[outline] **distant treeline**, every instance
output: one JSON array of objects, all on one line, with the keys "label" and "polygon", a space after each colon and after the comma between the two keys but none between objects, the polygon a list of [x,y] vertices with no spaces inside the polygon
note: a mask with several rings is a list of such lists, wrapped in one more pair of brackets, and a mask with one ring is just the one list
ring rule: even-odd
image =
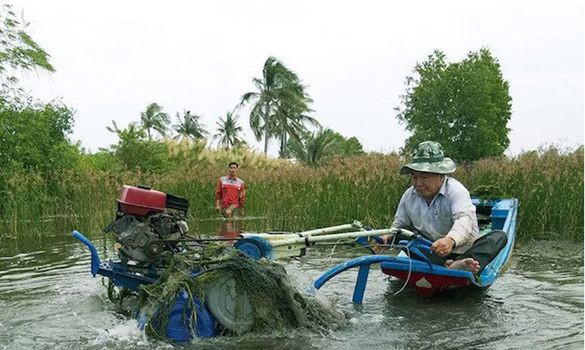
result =
[{"label": "distant treeline", "polygon": [[[53,174],[30,170],[4,174],[5,196],[0,207],[2,220],[0,236],[13,236],[42,235],[52,230],[69,231],[74,228],[90,232],[99,230],[113,218],[117,192],[123,184],[147,184],[159,190],[185,197],[190,201],[189,222],[218,216],[213,210],[214,188],[217,178],[225,173],[228,161],[236,160],[242,165],[240,176],[246,181],[248,188],[247,216],[267,216],[267,225],[274,228],[294,230],[346,223],[356,219],[376,227],[386,227],[390,224],[400,196],[409,185],[407,176],[399,175],[399,169],[404,160],[398,155],[371,154],[333,158],[319,167],[311,167],[282,160],[272,160],[245,149],[213,150],[177,146],[168,148],[170,159],[164,172],[144,172],[123,170],[114,166],[108,171],[102,161],[98,166],[93,156],[83,156],[79,165],[74,169]],[[583,147],[570,151],[561,151],[553,146],[545,149],[526,152],[516,157],[501,157],[481,160],[458,167],[454,177],[459,179],[472,191],[482,188],[482,196],[489,187],[492,196],[513,197],[519,198],[518,238],[583,240]],[[146,154],[136,160],[149,161]]]}]

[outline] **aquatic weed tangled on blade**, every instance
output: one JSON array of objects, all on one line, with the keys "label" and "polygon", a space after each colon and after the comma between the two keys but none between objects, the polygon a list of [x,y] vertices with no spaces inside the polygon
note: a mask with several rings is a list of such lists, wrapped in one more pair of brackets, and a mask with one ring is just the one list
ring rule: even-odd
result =
[{"label": "aquatic weed tangled on blade", "polygon": [[[182,290],[188,294],[189,305],[194,305],[195,297],[205,301],[205,294],[209,287],[222,278],[234,278],[237,295],[245,293],[249,298],[254,320],[252,331],[272,331],[286,329],[290,327],[321,331],[337,328],[347,323],[345,316],[324,306],[315,299],[301,294],[290,282],[285,270],[282,266],[266,260],[254,261],[235,249],[221,244],[208,244],[200,250],[196,250],[175,254],[171,259],[169,266],[155,284],[141,287],[139,298],[141,312],[154,321],[147,324],[147,332],[159,338],[164,338],[165,330],[169,320],[170,312],[178,293]],[[190,325],[196,325],[196,314],[192,312]],[[201,272],[194,278],[192,271]]]}]

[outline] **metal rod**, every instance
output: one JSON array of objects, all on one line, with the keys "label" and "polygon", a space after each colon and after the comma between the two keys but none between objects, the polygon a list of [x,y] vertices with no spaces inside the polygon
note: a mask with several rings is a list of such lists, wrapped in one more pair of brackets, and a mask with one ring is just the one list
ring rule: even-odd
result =
[{"label": "metal rod", "polygon": [[218,237],[215,237],[211,238],[190,238],[175,240],[156,240],[159,242],[177,243],[182,242],[203,242],[224,241],[235,241],[241,239],[240,237],[232,238]]},{"label": "metal rod", "polygon": [[243,238],[247,238],[258,237],[263,239],[267,241],[276,241],[286,239],[300,238],[299,234],[295,233],[280,234],[260,233],[242,233],[239,235]]},{"label": "metal rod", "polygon": [[335,226],[316,229],[304,231],[297,234],[302,237],[320,235],[332,233],[345,230],[354,229],[361,229],[364,225],[359,221],[356,220],[350,224],[346,224]]},{"label": "metal rod", "polygon": [[361,222],[356,220],[352,223],[316,229],[294,233],[280,233],[276,234],[266,233],[241,233],[242,238],[259,237],[268,241],[278,241],[288,239],[293,239],[303,237],[322,235],[329,234],[341,231],[352,229],[360,229],[364,226]]},{"label": "metal rod", "polygon": [[300,237],[294,238],[271,241],[269,241],[272,247],[284,246],[285,245],[292,245],[304,243],[305,244],[317,242],[331,241],[340,239],[349,238],[354,238],[374,236],[388,234],[396,233],[398,230],[391,228],[387,229],[383,229],[367,231],[360,231],[341,233],[337,233],[313,237],[313,236]]}]

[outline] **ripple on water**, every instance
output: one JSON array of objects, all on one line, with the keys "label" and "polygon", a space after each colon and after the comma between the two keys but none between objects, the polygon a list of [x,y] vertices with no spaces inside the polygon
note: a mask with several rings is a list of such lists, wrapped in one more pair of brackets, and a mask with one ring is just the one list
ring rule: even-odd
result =
[{"label": "ripple on water", "polygon": [[[436,298],[419,298],[408,288],[395,295],[403,285],[400,281],[390,281],[375,266],[370,273],[364,303],[361,307],[354,307],[351,302],[357,269],[332,278],[321,290],[314,291],[317,298],[347,314],[351,321],[347,327],[325,334],[297,331],[196,340],[186,349],[337,349],[424,349],[447,348],[500,349],[517,348],[583,348],[583,247],[555,242],[531,242],[518,244],[508,271],[488,290],[448,293]],[[120,315],[108,300],[99,278],[92,278],[89,272],[90,260],[88,251],[81,244],[63,239],[26,251],[16,251],[0,257],[0,342],[6,349],[169,349],[172,345],[145,338],[136,328],[136,321]],[[346,260],[346,257],[322,258],[315,256],[285,264],[293,282],[300,289],[308,288],[327,268]],[[112,251],[103,249],[102,256],[111,256]]]}]

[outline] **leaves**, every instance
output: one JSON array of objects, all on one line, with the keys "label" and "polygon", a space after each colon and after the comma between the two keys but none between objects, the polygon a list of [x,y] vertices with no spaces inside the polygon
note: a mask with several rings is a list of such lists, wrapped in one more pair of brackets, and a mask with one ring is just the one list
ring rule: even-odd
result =
[{"label": "leaves", "polygon": [[32,71],[39,69],[51,72],[56,71],[49,61],[50,55],[39,46],[25,30],[28,25],[23,19],[19,19],[13,11],[11,5],[3,5],[0,14],[0,92],[2,101],[7,101],[9,96],[18,95],[22,93],[21,89],[17,85],[18,80],[14,74],[19,70]]},{"label": "leaves", "polygon": [[5,105],[0,110],[0,169],[6,173],[19,170],[38,171],[47,174],[57,171],[75,168],[79,152],[76,145],[71,145],[67,137],[72,132],[73,116],[73,111],[60,103],[56,102],[42,106],[30,105],[23,108]]},{"label": "leaves", "polygon": [[347,156],[363,154],[364,153],[360,142],[354,137],[347,139],[330,129],[320,129],[317,133],[311,134],[306,134],[299,140],[291,140],[289,144],[290,153],[294,157],[307,165],[316,166],[336,155]]},{"label": "leaves", "polygon": [[[164,143],[159,142],[146,139],[145,129],[138,123],[130,123],[127,128],[123,129],[119,128],[115,121],[112,121],[112,126],[106,126],[108,131],[116,133],[119,139],[118,143],[111,146],[111,152],[115,159],[125,168],[129,170],[138,171],[151,172],[155,173],[167,170],[169,165],[169,155],[166,147]],[[114,168],[116,164],[112,164]]]},{"label": "leaves", "polygon": [[184,111],[182,117],[177,113],[178,124],[173,125],[173,129],[177,132],[175,139],[184,138],[191,140],[200,140],[205,138],[208,133],[205,129],[204,125],[202,125],[200,121],[201,117],[202,116],[193,114],[189,111]]},{"label": "leaves", "polygon": [[415,75],[406,78],[406,93],[401,96],[401,106],[394,108],[398,112],[397,118],[413,134],[407,139],[404,150],[414,149],[418,143],[428,140],[438,141],[442,144],[447,155],[459,161],[472,161],[487,157],[501,155],[509,145],[507,124],[511,115],[511,100],[508,82],[503,79],[499,64],[487,48],[483,48],[478,52],[470,52],[465,60],[449,64],[445,62],[445,55],[440,51],[435,51],[423,62],[416,65],[414,71]]},{"label": "leaves", "polygon": [[287,142],[289,138],[300,139],[301,134],[307,132],[306,124],[317,126],[320,124],[313,118],[305,114],[312,111],[308,106],[312,101],[306,92],[297,75],[292,71],[285,67],[283,63],[271,56],[266,61],[263,67],[262,78],[254,78],[253,82],[256,87],[257,91],[245,93],[242,97],[239,107],[252,103],[250,114],[250,126],[257,140],[264,138],[265,144],[264,151],[266,155],[269,139],[274,137],[280,140],[280,158],[287,158]]},{"label": "leaves", "polygon": [[225,119],[220,118],[220,121],[216,123],[218,127],[216,136],[214,137],[219,139],[218,143],[222,147],[228,149],[237,145],[246,144],[238,135],[242,132],[242,128],[237,123],[239,116],[237,115],[233,116],[233,112],[227,112]]},{"label": "leaves", "polygon": [[141,112],[141,127],[145,129],[147,132],[148,139],[151,140],[151,129],[157,132],[164,137],[168,129],[168,125],[170,122],[170,118],[168,114],[162,111],[164,109],[156,103],[149,104],[144,112]]}]

